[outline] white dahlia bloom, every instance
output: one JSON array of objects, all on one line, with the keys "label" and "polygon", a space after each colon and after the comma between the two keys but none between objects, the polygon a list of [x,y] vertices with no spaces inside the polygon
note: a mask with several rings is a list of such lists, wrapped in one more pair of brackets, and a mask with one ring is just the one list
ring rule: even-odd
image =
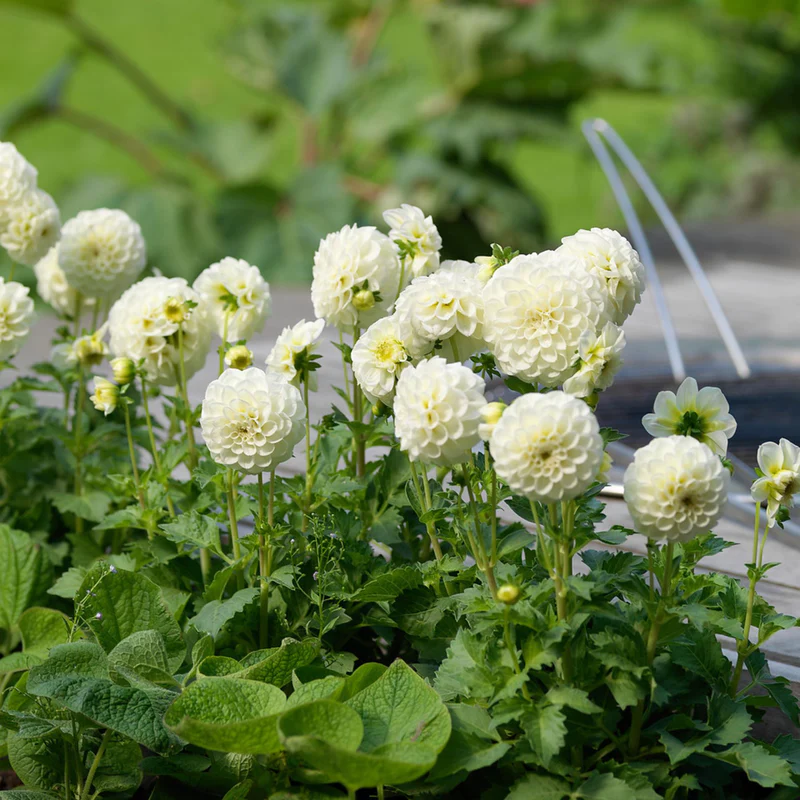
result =
[{"label": "white dahlia bloom", "polygon": [[12,260],[30,267],[40,260],[59,239],[61,225],[59,210],[51,196],[42,190],[34,189],[26,194],[16,203],[7,208],[3,216],[4,220],[0,234],[0,245],[5,249]]},{"label": "white dahlia bloom", "polygon": [[516,258],[496,271],[483,290],[484,304],[484,337],[501,370],[513,376],[550,387],[558,386],[573,373],[576,354],[582,337],[587,332],[595,332],[603,320],[602,299],[581,277],[571,274],[569,266],[550,252]]},{"label": "white dahlia bloom", "polygon": [[84,295],[104,298],[113,297],[131,285],[143,270],[146,263],[145,242],[139,225],[122,210],[97,209],[81,212],[63,226],[59,253],[59,264],[71,286]]},{"label": "white dahlia bloom", "polygon": [[2,230],[6,213],[11,207],[20,203],[23,197],[37,188],[37,171],[18,151],[16,147],[10,142],[0,142],[0,230]]},{"label": "white dahlia bloom", "polygon": [[34,302],[29,296],[29,289],[18,282],[7,282],[0,277],[0,360],[5,360],[15,355],[21,347],[29,332],[34,316]]},{"label": "white dahlia bloom", "polygon": [[[46,302],[59,314],[63,316],[74,316],[77,306],[78,293],[70,286],[58,262],[58,253],[59,245],[55,244],[33,267],[37,280],[37,291],[40,297]],[[82,297],[82,307],[92,307],[95,303],[95,299],[91,297]]]},{"label": "white dahlia bloom", "polygon": [[795,495],[800,491],[800,448],[786,439],[781,439],[779,444],[772,442],[763,443],[759,448],[757,458],[761,475],[752,485],[751,492],[753,499],[759,503],[767,501],[767,511],[768,527],[773,527],[780,505],[791,506]]},{"label": "white dahlia bloom", "polygon": [[487,404],[481,411],[481,423],[479,427],[479,433],[481,440],[488,442],[497,424],[508,406],[504,403],[499,401],[495,401]]},{"label": "white dahlia bloom", "polygon": [[364,394],[371,403],[381,402],[388,406],[392,405],[397,381],[403,370],[409,365],[411,358],[411,349],[406,337],[406,329],[395,314],[375,322],[363,333],[354,346],[352,352],[352,365],[355,378]]},{"label": "white dahlia bloom", "polygon": [[411,354],[416,358],[431,353],[435,345],[441,346],[448,341],[447,355],[452,355],[452,360],[460,362],[483,347],[483,325],[484,313],[483,286],[477,277],[478,269],[477,265],[462,261],[444,263],[439,271],[431,275],[417,278],[401,293],[397,301],[395,313],[402,322],[410,327],[413,340],[412,345],[418,349]]},{"label": "white dahlia bloom", "polygon": [[200,422],[203,436],[213,459],[218,463],[248,474],[269,472],[292,456],[293,448],[303,438],[306,410],[301,395],[297,388],[286,382],[275,378],[256,368],[252,367],[244,370],[228,369],[220,377],[209,384],[203,401]]},{"label": "white dahlia bloom", "polygon": [[411,461],[419,461],[440,466],[451,466],[462,462],[468,457],[472,447],[480,441],[479,428],[481,421],[481,411],[485,404],[483,380],[462,364],[449,363],[440,357],[435,357],[404,369],[397,383],[394,403],[395,431],[403,451],[407,452]]},{"label": "white dahlia bloom", "polygon": [[612,309],[612,321],[621,325],[640,301],[645,287],[645,270],[637,252],[633,248],[625,237],[611,229],[592,228],[591,230],[580,230],[575,234],[562,239],[562,245],[557,252],[565,251],[578,260],[586,270],[602,280],[608,293]]},{"label": "white dahlia bloom", "polygon": [[737,422],[729,412],[729,404],[720,389],[716,387],[705,387],[698,391],[697,380],[688,376],[679,387],[677,394],[670,391],[659,392],[654,403],[654,412],[644,416],[642,422],[645,429],[654,437],[677,435],[690,436],[705,444],[718,455],[723,456],[727,453],[728,441],[736,433]]},{"label": "white dahlia bloom", "polygon": [[609,388],[622,365],[621,353],[625,345],[625,335],[621,328],[608,321],[599,334],[592,331],[585,331],[579,342],[578,351],[579,366],[577,372],[564,382],[563,390],[577,397],[587,397],[595,391],[601,391]]},{"label": "white dahlia bloom", "polygon": [[207,310],[216,327],[217,334],[227,341],[247,340],[262,330],[271,308],[270,287],[258,268],[241,259],[227,257],[203,270],[192,286],[205,300]]},{"label": "white dahlia bloom", "polygon": [[[187,379],[203,366],[209,350],[211,333],[209,321],[201,298],[183,278],[148,277],[130,287],[113,306],[109,314],[110,344],[114,356],[131,358],[136,364],[143,360],[143,373],[150,382],[167,386],[176,385],[179,365],[179,342],[178,329],[182,326],[183,346]],[[188,308],[194,302],[196,307]]]},{"label": "white dahlia bloom", "polygon": [[[303,371],[309,363],[309,359],[315,352],[315,345],[320,338],[326,322],[322,318],[312,321],[301,320],[293,326],[287,326],[278,337],[271,351],[266,360],[267,371],[271,375],[296,385],[300,382],[303,376]],[[310,388],[316,388],[312,370]]]},{"label": "white dahlia bloom", "polygon": [[596,417],[584,402],[560,391],[543,394],[526,394],[516,399],[504,412],[496,425],[489,441],[497,474],[506,481],[512,490],[532,500],[548,503],[575,498],[584,492],[595,480],[603,455],[603,443]]},{"label": "white dahlia bloom", "polygon": [[427,275],[439,268],[442,239],[430,215],[426,217],[420,208],[409,204],[403,204],[398,208],[388,210],[383,213],[384,220],[390,227],[389,237],[397,246],[400,258],[404,267],[406,279]]},{"label": "white dahlia bloom", "polygon": [[665,438],[656,439],[637,451],[624,476],[624,498],[635,525],[636,530],[652,539],[685,542],[698,535],[709,532],[720,518],[727,499],[730,476],[718,457],[698,441],[686,436],[670,436]]},{"label": "white dahlia bloom", "polygon": [[341,329],[364,328],[388,312],[398,293],[400,274],[400,263],[392,241],[373,227],[361,227],[352,225],[330,234],[322,240],[314,258],[312,289],[312,299],[316,316]]}]

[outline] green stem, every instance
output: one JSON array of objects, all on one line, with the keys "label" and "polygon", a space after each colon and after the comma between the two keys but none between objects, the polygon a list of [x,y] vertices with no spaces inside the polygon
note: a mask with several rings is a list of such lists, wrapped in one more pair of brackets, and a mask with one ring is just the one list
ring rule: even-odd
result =
[{"label": "green stem", "polygon": [[[428,483],[427,472],[424,473],[422,483],[415,463],[409,459],[412,478],[420,504],[423,508],[423,512],[429,511],[431,507],[431,500],[430,489]],[[436,534],[435,526],[432,521],[428,520],[425,524],[429,539],[437,560],[440,561],[443,557],[443,553]],[[424,483],[424,492],[420,486]]]},{"label": "green stem", "polygon": [[486,443],[485,452],[485,458],[487,466],[490,471],[490,480],[491,478],[489,497],[489,501],[491,508],[491,551],[490,566],[493,567],[497,564],[497,477],[488,443]]},{"label": "green stem", "polygon": [[[81,497],[83,491],[82,460],[82,419],[86,393],[86,389],[83,364],[79,365],[78,392],[75,416],[73,422],[75,469],[74,478],[74,494]],[[83,529],[83,519],[76,515],[75,523],[77,532],[81,533]]]},{"label": "green stem", "polygon": [[471,483],[471,476],[466,464],[462,464],[462,472],[464,481],[467,489],[470,508],[472,512],[475,529],[475,545],[478,549],[473,554],[479,567],[486,577],[493,599],[497,600],[497,585],[492,565],[487,557],[485,550],[481,528],[480,517]]},{"label": "green stem", "polygon": [[305,426],[306,452],[306,472],[301,525],[301,531],[306,532],[308,523],[308,515],[310,510],[311,500],[311,494],[313,482],[312,469],[312,458],[311,435],[309,400],[310,388],[310,373],[306,370],[304,375],[303,384],[303,397],[306,409]]},{"label": "green stem", "polygon": [[[273,523],[274,489],[274,469],[270,474],[269,502],[266,522],[265,515],[263,473],[259,473],[258,482],[259,519],[262,530],[259,535],[259,565],[260,587],[260,618],[259,641],[261,649],[267,648],[269,640],[269,578],[271,574],[272,558],[271,535]],[[263,533],[265,521],[269,528],[269,533]]]},{"label": "green stem", "polygon": [[[141,379],[142,399],[153,462],[157,472],[161,475],[162,470],[160,457],[156,441],[152,419],[149,408],[148,393],[148,389],[145,377],[142,374]],[[173,503],[169,493],[169,485],[168,478],[164,476],[164,486],[166,493],[166,501],[170,517],[174,519],[176,515]]]},{"label": "green stem", "polygon": [[224,313],[223,326],[222,341],[219,352],[219,363],[218,374],[221,375],[225,369],[225,363],[224,359],[226,351],[228,331],[229,321],[229,310]]},{"label": "green stem", "polygon": [[[365,473],[365,444],[362,432],[356,432],[353,437],[353,441],[356,458],[356,477],[363,477]],[[363,396],[358,382],[354,379],[353,384],[353,407],[354,421],[361,424],[363,417]],[[353,343],[355,346],[360,336],[360,331],[358,327],[354,328]]]},{"label": "green stem", "polygon": [[241,550],[236,509],[236,494],[234,480],[234,470],[228,467],[227,474],[227,501],[229,518],[231,541],[234,559],[237,565],[237,569],[240,569],[241,554]]},{"label": "green stem", "polygon": [[129,409],[125,398],[123,398],[123,408],[125,420],[129,452],[135,488],[141,509],[144,511],[146,507],[145,501],[141,485],[133,437]]},{"label": "green stem", "polygon": [[84,784],[81,796],[81,800],[89,800],[91,793],[91,786],[98,768],[101,762],[106,749],[107,744],[112,732],[111,729],[107,729],[101,741],[101,743],[91,765]]},{"label": "green stem", "polygon": [[76,293],[75,299],[73,327],[73,335],[76,340],[79,337],[81,332],[80,322],[83,303],[83,295],[80,293]]},{"label": "green stem", "polygon": [[[350,385],[347,362],[344,355],[344,352],[341,351],[344,381],[344,388],[347,399],[349,409],[352,411],[353,406],[350,391]],[[339,343],[343,348],[344,344],[343,335],[341,329],[339,331]]]},{"label": "green stem", "polygon": [[[510,610],[507,605],[504,609],[504,642],[509,653],[514,671],[518,675],[523,674],[520,666],[516,646],[511,631],[510,614]],[[523,695],[527,700],[531,699],[527,686],[523,683],[522,688]]]},{"label": "green stem", "polygon": [[192,414],[189,400],[186,376],[183,327],[180,325],[177,330],[179,354],[179,387],[184,405],[186,435],[188,447],[190,472],[193,472],[198,463],[198,459],[194,434],[193,425],[191,420]]}]

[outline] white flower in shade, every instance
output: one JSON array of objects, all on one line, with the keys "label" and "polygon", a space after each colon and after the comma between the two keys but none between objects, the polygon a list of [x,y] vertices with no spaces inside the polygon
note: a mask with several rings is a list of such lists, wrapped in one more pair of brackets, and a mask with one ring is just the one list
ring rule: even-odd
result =
[{"label": "white flower in shade", "polygon": [[[397,296],[400,276],[400,263],[392,241],[373,227],[361,227],[352,225],[330,234],[322,240],[314,258],[312,289],[312,299],[316,316],[341,329],[364,328],[387,313]],[[357,295],[359,303],[353,303]]]},{"label": "white flower in shade", "polygon": [[599,334],[592,331],[585,331],[579,342],[578,351],[579,364],[577,372],[565,381],[563,385],[564,391],[578,397],[587,397],[595,391],[601,391],[609,388],[622,365],[621,353],[625,345],[624,331],[613,323],[608,322]]},{"label": "white flower in shade", "polygon": [[102,411],[106,417],[115,410],[119,399],[119,387],[111,381],[101,377],[94,377],[94,392],[90,398],[96,410]]},{"label": "white flower in shade", "polygon": [[227,257],[203,270],[192,286],[205,299],[207,310],[215,324],[218,335],[228,341],[248,339],[262,330],[271,308],[270,288],[258,268],[241,259]]},{"label": "white flower in shade", "polygon": [[[183,347],[187,380],[203,366],[209,350],[211,333],[209,321],[201,298],[183,278],[148,277],[128,289],[113,306],[109,314],[110,346],[114,356],[131,358],[137,364],[142,360],[144,376],[152,383],[169,386],[176,385],[179,365],[179,329],[182,325]],[[190,303],[197,303],[196,307],[189,309]]]},{"label": "white flower in shade", "polygon": [[479,428],[481,421],[481,411],[485,404],[483,380],[462,364],[449,363],[440,357],[435,357],[404,369],[397,383],[394,403],[395,431],[403,451],[407,452],[411,461],[419,461],[440,466],[451,466],[462,462],[468,458],[472,447],[480,441]]},{"label": "white flower in shade", "polygon": [[575,234],[562,239],[562,245],[558,251],[566,251],[583,265],[585,269],[602,280],[608,293],[612,308],[612,321],[621,325],[640,301],[645,287],[645,271],[638,254],[622,235],[611,229],[592,228],[591,230],[580,230]]},{"label": "white flower in shade", "polygon": [[0,277],[0,360],[8,359],[18,352],[29,332],[34,316],[34,302],[29,296],[29,289],[18,282],[7,282]]},{"label": "white flower in shade", "polygon": [[397,381],[403,369],[409,365],[411,357],[408,342],[404,337],[405,329],[395,314],[377,321],[364,332],[353,347],[352,354],[352,365],[355,378],[364,394],[371,403],[381,402],[390,406],[393,400]]},{"label": "white flower in shade", "polygon": [[35,190],[37,186],[37,171],[18,151],[11,142],[0,142],[0,230],[2,230],[6,212],[13,206],[21,202],[25,195]]},{"label": "white flower in shade", "polygon": [[684,542],[698,535],[711,531],[721,516],[727,499],[730,476],[719,459],[711,450],[690,437],[670,436],[665,438],[656,439],[637,451],[624,476],[624,498],[635,525],[636,530],[652,539]]},{"label": "white flower in shade", "polygon": [[27,266],[32,266],[45,256],[50,249],[58,240],[61,226],[59,210],[50,195],[39,189],[34,189],[23,196],[20,201],[8,207],[4,215],[4,222],[0,236],[0,245],[5,249],[12,260]]},{"label": "white flower in shade", "polygon": [[431,353],[435,346],[441,347],[445,342],[449,343],[446,353],[453,356],[448,360],[462,361],[483,347],[483,324],[484,314],[483,287],[477,277],[478,266],[467,262],[445,262],[439,271],[429,276],[417,278],[401,293],[397,301],[395,315],[410,328],[417,351],[412,353],[415,358]]},{"label": "white flower in shade", "polygon": [[[37,291],[41,298],[46,302],[60,315],[72,317],[76,312],[78,294],[68,283],[65,276],[58,263],[58,244],[56,244],[33,267],[37,280]],[[94,298],[88,297],[83,297],[81,303],[84,308],[94,306],[95,302]]]},{"label": "white flower in shade", "polygon": [[388,210],[383,213],[384,220],[390,227],[389,237],[397,245],[400,257],[403,262],[407,279],[430,274],[438,269],[440,262],[440,252],[442,245],[442,240],[431,216],[425,216],[421,209],[409,204],[403,204],[398,208]]},{"label": "white flower in shade", "polygon": [[729,439],[736,433],[737,423],[729,411],[729,405],[722,391],[715,387],[705,387],[699,390],[695,379],[690,377],[685,379],[679,388],[677,394],[670,391],[659,392],[654,403],[654,413],[645,415],[642,421],[644,428],[654,437],[677,435],[690,436],[705,444],[718,455],[725,456]]},{"label": "white flower in shade", "polygon": [[495,401],[487,404],[481,411],[481,423],[479,427],[479,432],[481,440],[488,442],[498,422],[507,408],[507,404],[499,401]]},{"label": "white flower in shade", "polygon": [[555,388],[573,373],[576,353],[583,333],[596,331],[602,319],[602,299],[578,278],[571,275],[568,266],[561,268],[551,252],[530,256],[518,257],[496,271],[483,290],[484,304],[484,337],[501,370],[524,380]]},{"label": "white flower in shade", "polygon": [[63,226],[59,253],[59,264],[71,286],[84,295],[97,297],[113,297],[131,285],[143,270],[146,262],[145,242],[139,225],[121,210],[98,209],[89,211],[83,211]]},{"label": "white flower in shade", "polygon": [[575,498],[584,492],[595,480],[603,455],[603,442],[595,416],[584,402],[562,392],[556,391],[545,394],[526,394],[516,399],[504,412],[494,429],[489,442],[497,474],[506,481],[512,490],[532,500],[548,503]]},{"label": "white flower in shade", "polygon": [[241,370],[251,367],[253,363],[253,353],[246,345],[236,345],[228,349],[225,354],[224,359],[225,364],[230,368]]},{"label": "white flower in shade", "polygon": [[107,323],[93,333],[81,336],[75,339],[70,349],[71,353],[66,357],[69,364],[79,364],[86,368],[98,366],[102,363],[110,351],[104,340],[107,329]]},{"label": "white flower in shade", "polygon": [[[315,346],[321,335],[326,322],[322,319],[308,321],[302,320],[293,326],[287,326],[278,337],[271,351],[266,360],[267,371],[273,376],[297,385],[302,378],[303,368],[309,363],[309,359],[315,352]],[[315,388],[315,377],[312,370],[310,388]]]},{"label": "white flower in shade", "polygon": [[759,503],[767,501],[768,528],[774,526],[777,513],[781,505],[792,506],[794,496],[800,491],[800,448],[786,439],[781,439],[780,443],[766,442],[759,447],[757,457],[759,469],[761,474],[753,484],[751,490],[752,497]]},{"label": "white flower in shade", "polygon": [[214,460],[218,463],[251,474],[271,471],[292,456],[293,449],[303,436],[306,411],[301,395],[297,388],[286,382],[275,378],[256,368],[242,370],[230,369],[209,384],[203,402],[200,423],[204,439]]}]

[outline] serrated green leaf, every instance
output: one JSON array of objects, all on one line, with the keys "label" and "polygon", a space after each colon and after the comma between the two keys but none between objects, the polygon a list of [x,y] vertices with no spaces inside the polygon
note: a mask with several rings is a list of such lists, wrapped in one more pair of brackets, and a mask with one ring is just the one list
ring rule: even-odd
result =
[{"label": "serrated green leaf", "polygon": [[572,792],[568,783],[552,776],[529,773],[515,783],[505,800],[530,800],[534,798],[538,800],[562,800]]},{"label": "serrated green leaf", "polygon": [[205,605],[196,616],[191,619],[190,623],[200,632],[209,634],[216,640],[225,625],[231,621],[247,607],[258,600],[260,593],[258,588],[250,588],[237,591],[232,597],[226,600],[213,600]]},{"label": "serrated green leaf", "polygon": [[522,720],[522,726],[530,746],[546,768],[564,745],[567,731],[564,714],[557,707],[549,705],[536,706],[524,714]]},{"label": "serrated green leaf", "polygon": [[585,800],[630,800],[633,794],[630,787],[623,781],[609,774],[594,773],[575,791],[573,797]]},{"label": "serrated green leaf", "polygon": [[161,525],[161,530],[167,539],[178,544],[188,544],[194,547],[207,548],[219,555],[223,555],[220,540],[219,528],[215,520],[210,516],[202,515],[195,511],[176,517],[174,521]]},{"label": "serrated green leaf", "polygon": [[545,698],[550,704],[559,707],[567,706],[583,714],[592,714],[601,712],[602,708],[590,700],[588,694],[583,690],[570,686],[555,686],[546,693]]},{"label": "serrated green leaf", "polygon": [[460,731],[453,731],[447,745],[439,755],[435,765],[431,772],[430,779],[435,781],[462,771],[470,772],[490,766],[503,757],[511,748],[510,744],[503,742],[494,742]]},{"label": "serrated green leaf", "polygon": [[422,582],[422,573],[414,566],[405,566],[388,571],[370,581],[352,596],[352,600],[356,602],[384,602],[393,600],[404,591],[419,586]]},{"label": "serrated green leaf", "polygon": [[713,757],[739,767],[744,770],[750,780],[755,782],[762,786],[769,788],[779,785],[793,786],[791,769],[789,763],[779,756],[769,753],[763,746],[750,742],[744,742],[735,745],[727,750],[720,753],[707,753]]},{"label": "serrated green leaf", "polygon": [[93,491],[78,495],[64,492],[52,493],[50,497],[53,504],[62,514],[73,514],[85,520],[98,523],[103,521],[109,509],[111,500],[109,496],[103,492]]}]

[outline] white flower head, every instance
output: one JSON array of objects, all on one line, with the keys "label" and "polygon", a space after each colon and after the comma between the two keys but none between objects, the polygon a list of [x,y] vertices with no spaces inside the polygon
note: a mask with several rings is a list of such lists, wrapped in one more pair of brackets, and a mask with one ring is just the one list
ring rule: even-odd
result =
[{"label": "white flower head", "polygon": [[37,171],[18,151],[16,147],[10,142],[0,142],[0,231],[3,227],[5,215],[9,208],[21,202],[24,196],[37,188]]},{"label": "white flower head", "polygon": [[[400,276],[400,263],[392,241],[373,227],[361,227],[352,225],[330,234],[322,240],[314,258],[312,289],[312,299],[316,316],[341,329],[364,328],[388,312],[397,296]],[[369,304],[365,293],[371,293],[373,302]],[[355,295],[359,295],[358,308],[354,303]]]},{"label": "white flower head", "polygon": [[29,296],[29,288],[17,282],[7,282],[0,277],[0,360],[5,360],[15,355],[21,347],[29,333],[34,316],[34,302]]},{"label": "white flower head", "polygon": [[241,259],[226,257],[219,262],[212,264],[197,277],[193,286],[205,301],[207,310],[213,320],[218,335],[229,341],[247,340],[262,330],[271,309],[270,287],[258,268]]},{"label": "white flower head", "polygon": [[[201,298],[183,278],[148,277],[130,287],[113,306],[109,314],[110,342],[111,350],[116,357],[130,357],[136,364],[143,361],[142,371],[149,382],[170,387],[177,382],[180,355],[180,337],[182,339],[187,380],[203,366],[209,350],[211,333],[209,321]],[[195,303],[195,307],[189,310],[189,306]],[[182,328],[181,337],[177,333]]]},{"label": "white flower head", "polygon": [[293,449],[303,436],[306,411],[301,395],[297,388],[256,368],[252,367],[244,370],[228,369],[220,377],[209,384],[203,402],[200,423],[204,439],[214,460],[218,463],[251,475],[271,471],[292,456]]},{"label": "white flower head", "polygon": [[364,394],[371,403],[381,402],[388,406],[392,405],[396,384],[403,370],[409,365],[411,358],[410,346],[406,337],[406,329],[395,314],[379,320],[371,325],[360,337],[352,349],[352,365],[355,378]]},{"label": "white flower head", "polygon": [[[269,374],[296,385],[301,381],[304,367],[309,363],[310,358],[315,352],[315,345],[320,338],[326,323],[322,318],[312,321],[301,320],[293,326],[287,326],[278,337],[271,351],[266,360],[267,370]],[[310,388],[316,388],[314,372],[310,371],[311,379]]]},{"label": "white flower head", "polygon": [[548,503],[575,498],[584,492],[595,479],[603,456],[603,443],[596,417],[584,402],[560,391],[544,394],[530,393],[517,398],[504,412],[494,429],[489,442],[497,473],[516,492],[532,500]]},{"label": "white flower head", "polygon": [[582,276],[573,275],[569,263],[548,252],[516,258],[496,271],[484,289],[484,337],[500,368],[508,374],[549,387],[558,386],[573,373],[576,354],[583,334],[596,331],[603,320],[603,299]]},{"label": "white flower head", "polygon": [[143,270],[146,263],[145,242],[139,225],[122,210],[97,209],[88,211],[83,211],[64,225],[59,252],[59,264],[71,286],[77,291],[88,296],[109,298],[116,295],[131,285]]},{"label": "white flower head", "polygon": [[642,421],[644,428],[654,437],[677,435],[690,436],[707,445],[717,455],[723,456],[727,453],[728,441],[736,432],[737,424],[734,418],[729,412],[729,405],[722,391],[715,387],[705,387],[699,390],[695,379],[690,377],[684,380],[676,393],[669,391],[659,392],[654,403],[654,413],[646,414]]},{"label": "white flower head", "polygon": [[780,443],[766,442],[759,447],[757,457],[760,475],[753,484],[751,490],[752,497],[759,503],[767,501],[768,528],[774,526],[779,506],[792,506],[794,497],[800,490],[800,448],[786,439],[781,439]]},{"label": "white flower head", "polygon": [[59,239],[61,225],[59,211],[57,206],[50,195],[39,189],[33,189],[25,194],[19,201],[8,207],[4,213],[4,220],[0,233],[0,245],[5,249],[12,260],[31,267],[38,262]]},{"label": "white flower head", "polygon": [[402,448],[413,462],[419,461],[440,466],[452,466],[462,462],[468,457],[472,447],[480,441],[479,427],[481,422],[481,411],[485,404],[483,380],[462,364],[449,363],[440,357],[434,357],[404,369],[397,383],[394,402],[395,432]]},{"label": "white flower head", "polygon": [[[55,244],[33,267],[37,280],[37,291],[40,297],[52,307],[59,315],[73,317],[78,307],[78,294],[69,284],[58,262],[58,253],[59,245]],[[92,307],[95,303],[95,299],[91,297],[82,297],[81,302],[82,307]]]},{"label": "white flower head", "polygon": [[730,476],[717,456],[695,439],[683,436],[671,436],[653,440],[646,446],[636,451],[633,462],[627,468],[624,478],[624,497],[629,511],[634,521],[636,530],[652,539],[685,542],[701,534],[710,532],[721,516],[727,499]]},{"label": "white flower head", "polygon": [[102,411],[106,417],[115,410],[119,399],[119,387],[112,382],[102,377],[94,377],[94,392],[90,398],[96,410]]},{"label": "white flower head", "polygon": [[478,266],[467,262],[445,262],[439,271],[429,276],[416,278],[400,295],[397,301],[395,313],[402,322],[410,327],[414,348],[413,357],[421,357],[448,342],[447,354],[455,361],[462,361],[483,347],[483,326],[484,312],[483,287],[477,277]]},{"label": "white flower head", "polygon": [[439,268],[442,239],[430,215],[426,217],[420,208],[409,204],[402,204],[399,208],[389,209],[383,213],[384,220],[390,227],[389,238],[397,245],[399,257],[403,261],[407,279],[430,274]]},{"label": "white flower head", "polygon": [[69,364],[79,364],[86,368],[98,366],[102,363],[110,351],[104,340],[107,330],[107,323],[96,331],[76,338],[71,347],[71,353],[66,357]]},{"label": "white flower head", "polygon": [[580,230],[574,235],[563,238],[559,251],[565,251],[577,259],[587,271],[601,279],[606,287],[612,308],[612,321],[620,325],[627,319],[641,299],[645,286],[645,270],[637,252],[621,234],[611,229],[592,228],[591,230]]},{"label": "white flower head", "polygon": [[497,424],[508,406],[504,403],[499,401],[495,401],[487,404],[481,411],[481,423],[479,427],[479,432],[481,440],[488,442]]},{"label": "white flower head", "polygon": [[609,388],[622,365],[621,353],[625,345],[625,335],[621,328],[608,321],[599,334],[592,331],[585,331],[579,342],[578,349],[579,366],[575,374],[566,380],[562,386],[565,391],[577,397],[587,397],[596,391],[601,391]]}]

